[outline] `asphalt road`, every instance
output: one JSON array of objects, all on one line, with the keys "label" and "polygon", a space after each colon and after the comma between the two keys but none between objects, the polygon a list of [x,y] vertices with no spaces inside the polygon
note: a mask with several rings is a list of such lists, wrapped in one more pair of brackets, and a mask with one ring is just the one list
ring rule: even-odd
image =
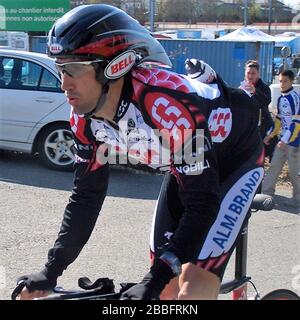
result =
[{"label": "asphalt road", "polygon": [[[0,299],[8,299],[18,277],[41,269],[46,260],[48,250],[55,240],[72,185],[73,173],[52,171],[41,166],[36,159],[29,156],[6,152],[0,152]],[[147,271],[149,259],[148,248],[148,241],[153,211],[162,179],[159,175],[141,174],[113,169],[111,173],[110,186],[101,214],[91,238],[76,261],[68,268],[59,280],[59,285],[69,288],[76,287],[78,277],[87,276],[93,279],[97,277],[112,277],[116,284],[126,281],[138,281]],[[286,196],[290,196],[290,190],[280,189],[276,200],[279,204],[276,210],[266,213],[258,212],[251,217],[249,229],[248,272],[260,292],[265,293],[275,288],[284,287],[295,291],[300,295],[300,216],[297,212],[284,208],[280,203]],[[233,267],[234,259],[231,259],[224,279],[230,279],[234,272]],[[230,295],[222,295],[219,299],[229,299]]]}]

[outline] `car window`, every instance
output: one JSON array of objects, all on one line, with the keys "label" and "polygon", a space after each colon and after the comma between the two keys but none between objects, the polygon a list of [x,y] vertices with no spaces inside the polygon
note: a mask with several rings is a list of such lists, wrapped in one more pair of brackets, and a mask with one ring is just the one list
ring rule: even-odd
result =
[{"label": "car window", "polygon": [[[0,79],[2,82],[2,84],[0,80],[0,87],[4,87],[10,89],[14,89],[43,91],[62,92],[60,88],[60,81],[52,74],[46,69],[40,65],[26,60],[15,58],[3,58],[0,62]],[[1,64],[2,66],[3,75],[1,77]]]},{"label": "car window", "polygon": [[60,82],[54,75],[44,68],[43,67],[43,71],[41,79],[40,84],[39,90],[50,91],[61,92],[60,83]]},{"label": "car window", "polygon": [[3,63],[3,61],[0,61],[0,88],[3,87],[5,87],[6,83],[4,78],[5,76],[5,71]]},{"label": "car window", "polygon": [[8,58],[4,58],[2,61],[3,71],[4,69],[4,74],[2,78],[5,82],[5,86],[9,88],[18,88],[23,85],[22,84],[23,81],[28,74],[28,64],[27,62],[20,59]]},{"label": "car window", "polygon": [[22,73],[21,77],[22,81],[22,85],[28,89],[33,89],[33,90],[37,89],[42,70],[42,67],[34,63],[22,60]]}]

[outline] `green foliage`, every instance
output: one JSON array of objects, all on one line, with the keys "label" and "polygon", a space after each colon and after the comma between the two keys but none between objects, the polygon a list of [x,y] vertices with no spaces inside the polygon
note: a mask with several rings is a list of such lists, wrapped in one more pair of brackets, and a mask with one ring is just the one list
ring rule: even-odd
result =
[{"label": "green foliage", "polygon": [[[194,23],[209,22],[243,22],[244,16],[244,10],[245,0],[235,0],[233,3],[219,0],[156,0],[156,8],[155,21],[178,22]],[[84,2],[85,4],[92,3],[101,3],[110,4],[123,9],[143,24],[149,21],[149,17],[148,8],[149,0],[137,0],[133,1],[121,0],[71,0],[72,5]],[[258,2],[254,0],[247,0],[248,6],[248,23],[259,22],[268,22],[268,1],[264,3]],[[284,10],[285,14],[282,14],[284,5],[282,2],[273,0],[273,8],[272,15],[273,21],[284,22],[290,22],[295,13]]]}]

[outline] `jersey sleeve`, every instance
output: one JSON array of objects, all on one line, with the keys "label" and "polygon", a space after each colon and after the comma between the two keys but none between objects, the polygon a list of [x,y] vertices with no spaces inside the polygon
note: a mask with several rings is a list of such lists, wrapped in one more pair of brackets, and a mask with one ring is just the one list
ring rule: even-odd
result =
[{"label": "jersey sleeve", "polygon": [[276,115],[276,116],[275,120],[274,125],[270,133],[270,136],[273,138],[278,135],[279,135],[281,128],[281,119],[279,115]]},{"label": "jersey sleeve", "polygon": [[53,247],[48,251],[48,261],[45,266],[54,274],[61,275],[64,269],[75,260],[88,240],[93,230],[103,203],[107,190],[109,175],[109,171],[108,164],[104,164],[98,163],[97,157],[97,153],[101,152],[101,146],[91,139],[88,135],[88,124],[82,119],[82,123],[78,123],[75,127],[71,125],[74,137],[76,154],[74,180],[74,186],[68,203],[65,209],[59,233]]}]

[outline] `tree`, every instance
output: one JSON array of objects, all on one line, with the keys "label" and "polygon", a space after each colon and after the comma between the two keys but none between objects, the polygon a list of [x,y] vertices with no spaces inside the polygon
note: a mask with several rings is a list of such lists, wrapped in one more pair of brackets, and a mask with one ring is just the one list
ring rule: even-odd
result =
[{"label": "tree", "polygon": [[212,21],[216,21],[217,20],[216,7],[219,5],[220,1],[216,0],[198,0],[196,5],[197,15],[197,20],[200,22]]},{"label": "tree", "polygon": [[258,21],[261,20],[261,13],[260,15],[261,10],[259,5],[254,3],[249,7],[248,13],[249,21],[250,24],[254,22],[254,21]]},{"label": "tree", "polygon": [[135,8],[133,17],[140,22],[140,24],[144,25],[149,19],[149,16],[147,11],[144,5],[143,3],[140,7]]},{"label": "tree", "polygon": [[198,1],[196,0],[166,0],[165,3],[165,10],[166,14],[165,19],[166,21],[187,22],[192,23],[196,22],[197,16],[197,9]]},{"label": "tree", "polygon": [[88,0],[89,3],[95,3],[93,4],[100,3],[107,4],[115,6],[119,8],[121,8],[123,4],[123,3],[127,2],[123,0]]}]

